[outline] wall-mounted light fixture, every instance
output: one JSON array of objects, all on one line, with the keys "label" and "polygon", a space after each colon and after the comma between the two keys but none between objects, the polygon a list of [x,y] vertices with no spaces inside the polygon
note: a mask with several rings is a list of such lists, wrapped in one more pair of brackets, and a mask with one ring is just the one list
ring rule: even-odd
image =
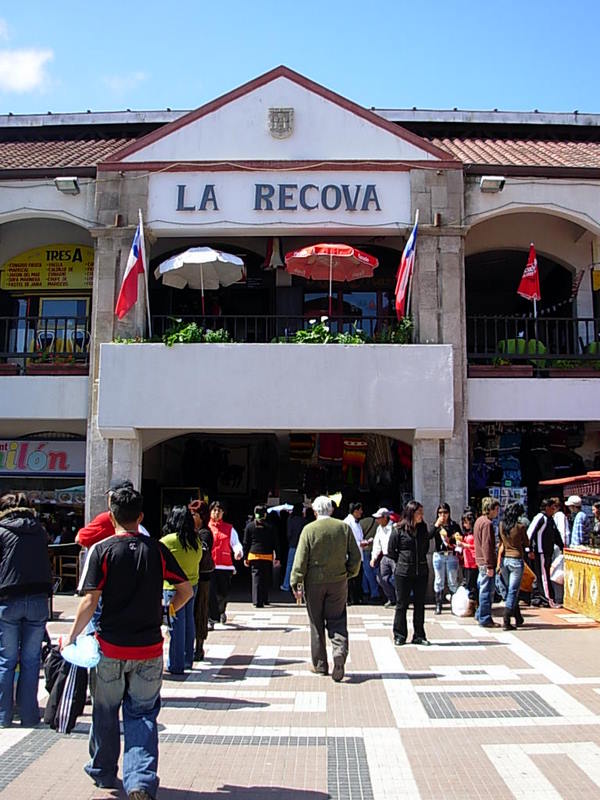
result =
[{"label": "wall-mounted light fixture", "polygon": [[74,176],[58,176],[54,180],[57,190],[65,194],[74,195],[79,194],[80,190],[78,180],[78,178]]},{"label": "wall-mounted light fixture", "polygon": [[485,175],[480,178],[480,190],[483,192],[501,192],[505,184],[505,180],[504,176]]}]

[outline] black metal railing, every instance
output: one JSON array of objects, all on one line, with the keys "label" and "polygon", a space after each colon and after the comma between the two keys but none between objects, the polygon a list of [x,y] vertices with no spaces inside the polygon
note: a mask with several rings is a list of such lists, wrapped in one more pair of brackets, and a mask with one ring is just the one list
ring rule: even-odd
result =
[{"label": "black metal railing", "polygon": [[593,318],[572,318],[540,317],[536,319],[513,316],[482,316],[467,317],[467,355],[469,364],[528,364],[533,366],[538,372],[562,364],[600,366],[600,320]]},{"label": "black metal railing", "polygon": [[[187,315],[152,315],[153,337],[161,337],[176,325],[196,322],[198,326],[206,330],[226,330],[232,342],[249,343],[263,343],[291,341],[296,333],[301,330],[309,330],[320,318],[289,315],[223,315],[209,316]],[[364,332],[369,340],[376,342],[389,342],[393,340],[393,334],[396,329],[396,319],[388,316],[382,317],[331,316],[325,323],[332,333],[344,332],[351,333],[356,327]]]},{"label": "black metal railing", "polygon": [[43,367],[49,372],[53,367],[59,374],[71,366],[81,372],[87,367],[90,337],[89,317],[46,316],[48,317],[0,317],[0,374],[26,374],[38,371]]}]

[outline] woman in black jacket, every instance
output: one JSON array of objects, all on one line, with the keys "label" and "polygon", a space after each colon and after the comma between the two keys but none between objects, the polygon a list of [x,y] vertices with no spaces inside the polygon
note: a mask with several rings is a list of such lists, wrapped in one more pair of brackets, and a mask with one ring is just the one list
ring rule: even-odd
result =
[{"label": "woman in black jacket", "polygon": [[396,562],[395,575],[395,585],[397,601],[393,625],[394,643],[399,646],[404,645],[407,640],[407,610],[411,593],[413,594],[413,644],[429,645],[424,629],[425,599],[429,571],[426,556],[434,533],[430,534],[423,519],[423,507],[417,500],[411,500],[404,509],[400,523],[394,526],[388,545],[388,555]]},{"label": "woman in black jacket", "polygon": [[272,571],[277,543],[277,532],[267,519],[267,506],[259,505],[254,508],[254,520],[248,523],[245,529],[243,545],[245,566],[250,566],[252,579],[252,602],[255,607],[262,608],[269,603],[269,590],[272,579]]},{"label": "woman in black jacket", "polygon": [[5,494],[0,499],[0,728],[10,727],[13,717],[13,689],[17,663],[19,668],[16,690],[16,700],[22,727],[36,727],[40,719],[37,695],[42,643],[48,618],[48,601],[52,588],[52,579],[48,551],[48,537],[45,529],[39,522],[25,495]]}]

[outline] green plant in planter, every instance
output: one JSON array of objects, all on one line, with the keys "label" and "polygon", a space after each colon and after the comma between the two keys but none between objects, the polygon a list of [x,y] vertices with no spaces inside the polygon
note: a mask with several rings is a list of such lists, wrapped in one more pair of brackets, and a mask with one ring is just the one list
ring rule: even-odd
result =
[{"label": "green plant in planter", "polygon": [[181,343],[224,343],[233,341],[228,331],[224,329],[208,330],[198,326],[196,322],[184,323],[178,319],[175,324],[163,334],[162,340],[165,345],[169,347]]},{"label": "green plant in planter", "polygon": [[380,343],[399,344],[410,344],[412,341],[412,337],[414,326],[412,319],[408,317],[404,317],[393,325],[387,327],[383,330],[375,335],[375,341]]},{"label": "green plant in planter", "polygon": [[366,332],[359,328],[357,322],[353,323],[351,331],[346,332],[332,333],[329,327],[326,323],[328,318],[324,315],[318,323],[316,320],[310,320],[310,328],[306,330],[299,330],[289,339],[293,343],[312,344],[327,344],[331,343],[350,344],[360,344],[370,341]]},{"label": "green plant in planter", "polygon": [[218,329],[216,330],[206,330],[205,333],[204,341],[208,343],[227,343],[232,341],[231,334],[225,329]]},{"label": "green plant in planter", "polygon": [[307,329],[298,330],[291,339],[292,342],[297,343],[309,344],[313,343],[318,344],[325,344],[335,342],[335,335],[331,333],[328,325],[326,325],[327,317],[323,316],[318,323],[316,320],[310,320],[309,323],[311,327]]}]

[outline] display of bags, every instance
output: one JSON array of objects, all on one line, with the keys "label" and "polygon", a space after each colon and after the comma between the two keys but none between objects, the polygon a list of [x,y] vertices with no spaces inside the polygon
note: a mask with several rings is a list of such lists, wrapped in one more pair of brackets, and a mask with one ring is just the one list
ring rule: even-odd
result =
[{"label": "display of bags", "polygon": [[560,585],[564,585],[564,557],[561,552],[553,561],[550,568],[550,576],[552,581]]},{"label": "display of bags", "polygon": [[524,592],[531,592],[533,585],[535,581],[535,574],[526,562],[525,564],[520,586],[520,590]]}]

